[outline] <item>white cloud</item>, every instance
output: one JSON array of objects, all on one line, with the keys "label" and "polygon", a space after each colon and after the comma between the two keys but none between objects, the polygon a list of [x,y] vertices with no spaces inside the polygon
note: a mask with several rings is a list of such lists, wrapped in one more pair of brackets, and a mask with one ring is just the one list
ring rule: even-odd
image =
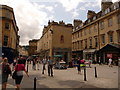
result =
[{"label": "white cloud", "polygon": [[71,12],[73,16],[72,15],[72,19],[73,19],[78,16],[79,16],[79,13],[76,8],[75,10],[72,11],[74,12]]},{"label": "white cloud", "polygon": [[74,9],[76,9],[76,7],[80,4],[78,3],[84,1],[82,0],[56,0],[59,2],[63,5],[64,8],[65,6],[66,11],[70,11]]},{"label": "white cloud", "polygon": [[[36,6],[37,4],[36,5],[31,3],[29,0],[1,0],[0,2],[1,4],[5,4],[13,8],[14,10],[16,21],[19,28],[20,42],[20,44],[25,45],[29,43],[27,42],[31,39],[37,39],[41,37],[41,34],[43,29],[43,25],[45,25],[46,21],[47,23],[49,19],[53,19],[54,17],[49,15],[49,14],[41,10],[40,9],[45,7],[45,5],[40,5]],[[51,7],[47,7],[46,8],[47,10],[52,12],[53,8]]]}]

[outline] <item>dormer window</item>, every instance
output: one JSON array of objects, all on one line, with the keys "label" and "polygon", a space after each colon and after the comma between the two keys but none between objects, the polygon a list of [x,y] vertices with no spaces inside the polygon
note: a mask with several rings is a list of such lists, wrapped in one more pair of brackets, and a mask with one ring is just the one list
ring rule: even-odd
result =
[{"label": "dormer window", "polygon": [[94,15],[93,20],[96,20],[96,16],[95,17]]},{"label": "dormer window", "polygon": [[90,19],[89,18],[88,23],[90,23]]}]

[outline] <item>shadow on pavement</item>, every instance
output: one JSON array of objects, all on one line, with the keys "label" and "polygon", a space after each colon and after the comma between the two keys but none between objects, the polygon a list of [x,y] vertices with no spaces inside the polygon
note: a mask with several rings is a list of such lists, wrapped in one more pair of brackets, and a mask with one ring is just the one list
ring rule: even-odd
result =
[{"label": "shadow on pavement", "polygon": [[[34,79],[36,77],[37,78],[37,80],[42,80],[42,79],[45,79],[46,77],[42,77],[42,76],[30,75],[30,77],[27,77],[25,74],[21,83],[21,88],[25,89],[26,88],[27,89],[27,88],[34,88]],[[36,82],[36,88],[50,88],[44,85],[41,85],[40,82],[38,83],[38,82]],[[15,82],[14,79],[11,78],[8,81],[8,84],[12,85],[12,86],[15,86]],[[8,87],[8,88],[11,88],[11,87]],[[13,88],[13,87],[12,87]]]},{"label": "shadow on pavement", "polygon": [[90,85],[89,85],[84,82],[77,81],[73,80],[68,80],[66,81],[59,81],[58,83],[61,85],[66,85],[72,88],[97,88],[97,87]]}]

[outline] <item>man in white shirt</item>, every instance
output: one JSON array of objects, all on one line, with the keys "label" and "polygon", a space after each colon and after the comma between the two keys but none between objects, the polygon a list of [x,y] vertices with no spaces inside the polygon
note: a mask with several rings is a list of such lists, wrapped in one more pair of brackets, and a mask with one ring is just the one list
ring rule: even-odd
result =
[{"label": "man in white shirt", "polygon": [[109,67],[112,67],[112,60],[113,59],[109,58],[109,65],[108,63]]}]

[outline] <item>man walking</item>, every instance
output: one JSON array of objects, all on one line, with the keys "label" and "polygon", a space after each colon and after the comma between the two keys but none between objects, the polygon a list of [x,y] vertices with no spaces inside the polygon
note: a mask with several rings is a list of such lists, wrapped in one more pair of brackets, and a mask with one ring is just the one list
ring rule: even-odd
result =
[{"label": "man walking", "polygon": [[109,58],[109,67],[112,67],[112,60],[113,59]]},{"label": "man walking", "polygon": [[43,63],[43,67],[42,74],[44,74],[44,70],[46,70],[45,66],[47,62],[46,58],[44,58],[42,62]]},{"label": "man walking", "polygon": [[48,62],[48,76],[54,77],[53,76],[53,59],[52,61],[50,56],[49,55]]}]

